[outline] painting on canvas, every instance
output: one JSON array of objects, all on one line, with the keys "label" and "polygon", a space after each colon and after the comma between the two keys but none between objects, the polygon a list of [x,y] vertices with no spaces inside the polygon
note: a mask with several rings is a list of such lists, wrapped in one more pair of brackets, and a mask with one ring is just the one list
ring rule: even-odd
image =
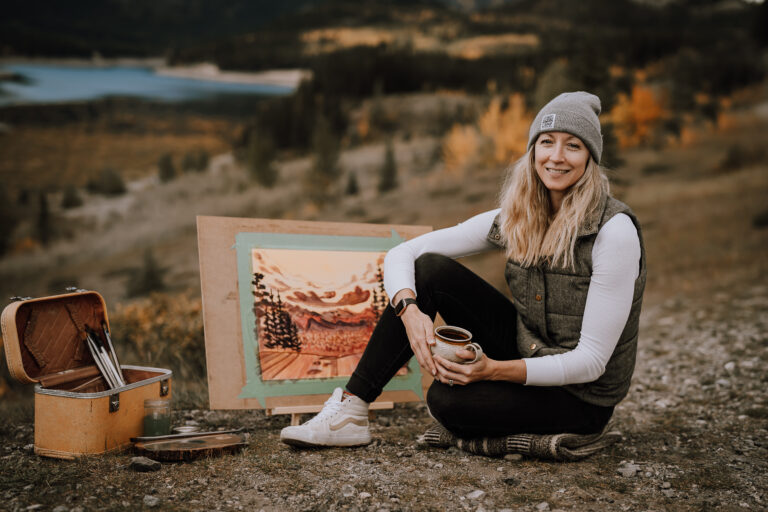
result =
[{"label": "painting on canvas", "polygon": [[[377,322],[388,303],[383,281],[384,252],[332,251],[314,251],[309,265],[307,251],[279,249],[254,249],[252,253],[254,326],[258,347],[261,378],[265,381],[289,379],[312,379],[350,376],[361,356]],[[403,367],[401,375],[408,370]]]}]

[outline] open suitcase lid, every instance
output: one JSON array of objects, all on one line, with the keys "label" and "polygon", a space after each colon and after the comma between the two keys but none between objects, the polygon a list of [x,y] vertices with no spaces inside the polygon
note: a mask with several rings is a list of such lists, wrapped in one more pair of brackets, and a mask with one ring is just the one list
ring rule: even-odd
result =
[{"label": "open suitcase lid", "polygon": [[18,300],[5,307],[0,318],[3,342],[9,371],[12,377],[23,383],[36,383],[46,376],[81,367],[94,365],[94,361],[84,341],[86,324],[97,331],[101,331],[101,326],[103,322],[109,327],[105,301],[99,293],[91,291],[79,291],[61,295]]}]

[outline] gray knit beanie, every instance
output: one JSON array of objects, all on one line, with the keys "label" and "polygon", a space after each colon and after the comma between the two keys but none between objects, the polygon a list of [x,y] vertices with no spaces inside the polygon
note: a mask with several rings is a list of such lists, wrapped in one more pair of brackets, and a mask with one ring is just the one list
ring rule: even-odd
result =
[{"label": "gray knit beanie", "polygon": [[528,149],[532,147],[541,133],[557,131],[569,133],[578,137],[585,143],[596,163],[600,162],[603,144],[598,116],[601,111],[600,99],[595,95],[582,91],[563,93],[554,98],[539,111],[530,128],[529,134]]}]

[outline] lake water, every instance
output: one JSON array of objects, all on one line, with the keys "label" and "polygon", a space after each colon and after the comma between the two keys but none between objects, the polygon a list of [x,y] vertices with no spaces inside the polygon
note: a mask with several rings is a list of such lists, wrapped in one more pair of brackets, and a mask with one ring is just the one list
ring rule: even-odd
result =
[{"label": "lake water", "polygon": [[126,96],[158,101],[177,102],[226,95],[279,95],[292,93],[293,88],[273,85],[230,83],[157,75],[151,68],[131,67],[100,67],[96,68],[56,65],[22,64],[0,65],[0,71],[17,73],[28,79],[28,84],[9,81],[0,81],[0,106],[17,104],[50,103],[91,100],[111,96]]}]

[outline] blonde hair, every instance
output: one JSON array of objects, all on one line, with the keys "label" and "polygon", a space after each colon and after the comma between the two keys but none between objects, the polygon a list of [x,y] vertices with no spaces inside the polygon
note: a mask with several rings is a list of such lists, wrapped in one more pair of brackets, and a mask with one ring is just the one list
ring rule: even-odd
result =
[{"label": "blonde hair", "polygon": [[569,188],[557,213],[553,215],[548,191],[536,173],[534,161],[534,148],[532,148],[510,167],[500,196],[501,216],[501,230],[506,242],[507,256],[525,267],[533,266],[545,261],[554,267],[574,268],[574,250],[579,228],[589,214],[598,207],[602,196],[609,193],[608,180],[602,168],[590,157],[584,173],[578,181]]}]

